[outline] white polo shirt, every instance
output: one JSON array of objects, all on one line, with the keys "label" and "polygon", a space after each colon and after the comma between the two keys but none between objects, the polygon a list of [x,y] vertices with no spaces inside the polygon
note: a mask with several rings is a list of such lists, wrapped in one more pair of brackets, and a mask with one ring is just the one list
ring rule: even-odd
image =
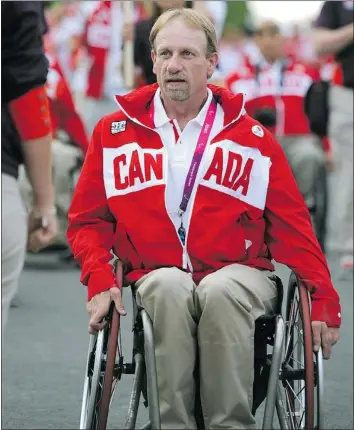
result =
[{"label": "white polo shirt", "polygon": [[[212,91],[208,89],[208,99],[199,113],[196,117],[188,122],[182,132],[176,120],[170,120],[167,115],[161,100],[160,93],[160,89],[158,89],[154,97],[154,119],[155,127],[161,138],[168,155],[166,195],[166,208],[168,213],[176,228],[179,228],[181,220],[178,215],[178,211],[182,198],[185,182],[194,154],[199,136],[201,132],[208,109],[212,99]],[[222,130],[224,122],[224,111],[218,103],[215,120],[209,136],[209,142]],[[188,229],[192,204],[196,190],[196,186],[192,193],[186,212],[183,217],[184,228]],[[200,169],[196,179],[196,184],[200,179],[202,173]],[[174,126],[179,136],[177,142],[176,141]],[[207,151],[208,147],[206,147],[205,152]]]}]

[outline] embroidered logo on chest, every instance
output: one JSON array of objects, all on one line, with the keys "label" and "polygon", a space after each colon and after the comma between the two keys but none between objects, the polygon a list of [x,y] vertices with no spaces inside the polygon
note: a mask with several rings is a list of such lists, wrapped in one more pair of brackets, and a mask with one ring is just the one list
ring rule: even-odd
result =
[{"label": "embroidered logo on chest", "polygon": [[252,128],[252,133],[257,136],[261,138],[264,136],[264,132],[262,128],[258,125],[254,125]]},{"label": "embroidered logo on chest", "polygon": [[121,133],[119,132],[124,132],[126,129],[126,122],[125,120],[123,121],[115,121],[111,123],[111,133],[114,134]]}]

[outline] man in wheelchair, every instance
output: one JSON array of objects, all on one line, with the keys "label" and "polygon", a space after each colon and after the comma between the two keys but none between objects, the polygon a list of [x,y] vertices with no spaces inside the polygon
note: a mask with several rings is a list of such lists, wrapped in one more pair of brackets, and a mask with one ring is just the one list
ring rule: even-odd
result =
[{"label": "man in wheelchair", "polygon": [[275,310],[277,298],[272,258],[292,268],[311,294],[314,349],[322,346],[325,359],[330,357],[332,345],[338,341],[341,321],[339,297],[332,284],[326,261],[312,230],[310,216],[282,150],[271,134],[245,112],[243,94],[234,95],[224,89],[207,84],[215,69],[218,59],[215,29],[205,17],[190,9],[177,9],[166,12],[157,20],[150,35],[154,68],[159,83],[141,88],[125,96],[117,96],[118,111],[101,119],[95,128],[69,212],[68,239],[74,255],[82,268],[81,282],[88,287],[89,333],[95,333],[105,327],[102,319],[108,312],[112,299],[121,315],[126,315],[110,262],[112,258],[111,250],[131,267],[126,276],[128,283],[135,284],[137,302],[151,317],[154,332],[162,428],[196,428],[193,412],[195,389],[193,374],[198,351],[201,399],[206,428],[255,428],[255,420],[252,411],[254,320]]}]

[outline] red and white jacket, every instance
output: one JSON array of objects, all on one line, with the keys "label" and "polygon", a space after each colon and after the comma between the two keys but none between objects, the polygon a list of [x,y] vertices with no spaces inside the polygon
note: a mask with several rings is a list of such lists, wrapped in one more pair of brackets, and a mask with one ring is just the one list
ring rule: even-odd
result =
[{"label": "red and white jacket", "polygon": [[[257,65],[253,64],[249,61],[245,61],[245,65],[229,76],[226,80],[226,87],[233,93],[244,93],[246,98],[246,110],[252,117],[258,109],[267,107],[275,110],[277,118],[277,124],[274,130],[269,130],[278,137],[284,136],[307,135],[311,134],[308,120],[304,111],[304,98],[311,84],[315,81],[320,80],[320,75],[318,70],[293,59],[289,57],[282,62],[278,62],[272,65],[264,61]],[[323,143],[325,151],[329,150],[329,140],[324,138]]]},{"label": "red and white jacket", "polygon": [[[122,35],[122,29],[124,22],[124,18],[122,10],[121,1],[100,1],[86,21],[82,42],[87,58],[87,70],[80,74],[80,79],[84,81],[84,92],[87,97],[99,99],[112,94],[125,92],[121,66],[122,64],[122,48],[123,44]],[[135,21],[142,17],[144,8],[140,7],[135,7]]]},{"label": "red and white jacket", "polygon": [[[190,211],[185,223],[186,241],[184,247],[177,232],[178,228],[166,206],[166,201],[174,190],[169,169],[168,150],[160,136],[153,106],[157,83],[134,91],[126,96],[116,96],[120,111],[102,118],[95,128],[85,161],[74,195],[69,213],[68,239],[74,256],[82,267],[81,283],[88,286],[88,299],[114,285],[114,277],[110,263],[112,257],[111,250],[130,266],[128,281],[133,282],[154,269],[175,266],[192,273],[196,284],[206,275],[230,264],[238,263],[261,269],[274,270],[272,258],[294,270],[310,291],[313,299],[312,319],[325,321],[331,326],[339,326],[341,322],[339,298],[332,284],[326,261],[314,234],[309,214],[282,149],[271,134],[245,113],[243,94],[234,95],[221,87],[209,86],[223,114],[223,128],[209,143],[203,156],[189,205]],[[177,212],[181,196],[175,196]]]},{"label": "red and white jacket", "polygon": [[86,153],[88,147],[89,141],[83,122],[75,107],[72,95],[69,87],[58,60],[54,52],[46,53],[49,63],[46,87],[46,91],[49,101],[49,105],[53,131],[54,134],[60,129],[66,132],[73,142],[80,147],[84,154]]}]

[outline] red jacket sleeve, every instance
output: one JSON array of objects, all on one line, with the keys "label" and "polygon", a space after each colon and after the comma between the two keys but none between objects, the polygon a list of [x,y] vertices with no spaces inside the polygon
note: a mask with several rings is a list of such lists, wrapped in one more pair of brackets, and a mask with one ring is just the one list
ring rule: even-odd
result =
[{"label": "red jacket sleeve", "polygon": [[339,327],[341,323],[341,310],[338,295],[331,282],[330,273],[325,259],[314,233],[311,223],[311,218],[296,183],[284,153],[280,146],[270,134],[268,134],[273,149],[272,164],[270,170],[269,186],[265,211],[266,225],[266,241],[273,258],[278,262],[287,266],[297,274],[300,280],[304,283],[311,295],[312,303],[312,321],[325,321],[329,327]]},{"label": "red jacket sleeve", "polygon": [[67,238],[75,259],[80,264],[82,272],[80,281],[88,287],[88,300],[97,294],[111,288],[115,283],[111,262],[113,255],[111,251],[114,240],[116,222],[109,210],[107,203],[103,178],[103,151],[101,141],[101,135],[102,119],[95,127],[85,160],[74,194],[68,216],[69,222],[67,233]]},{"label": "red jacket sleeve", "polygon": [[331,142],[329,138],[330,137],[324,137],[323,139],[322,137],[322,142],[323,148],[325,153],[332,153],[332,149]]},{"label": "red jacket sleeve", "polygon": [[55,110],[59,119],[60,127],[70,136],[74,143],[80,147],[84,154],[87,152],[88,146],[88,138],[81,118],[77,112],[74,103],[70,90],[63,78],[62,78],[58,85],[57,92],[57,97],[53,105],[55,104]]}]

